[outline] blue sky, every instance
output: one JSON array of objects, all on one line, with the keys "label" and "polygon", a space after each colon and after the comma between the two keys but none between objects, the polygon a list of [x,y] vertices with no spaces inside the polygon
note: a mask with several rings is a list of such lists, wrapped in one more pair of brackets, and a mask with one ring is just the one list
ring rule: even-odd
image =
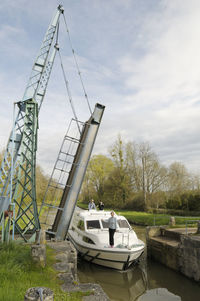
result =
[{"label": "blue sky", "polygon": [[[107,106],[105,112],[95,146],[94,153],[106,154],[109,146],[115,141],[119,132],[125,141],[149,142],[153,149],[158,155],[162,163],[168,165],[175,161],[182,162],[191,171],[200,173],[200,143],[199,139],[200,121],[200,0],[70,0],[64,0],[63,4],[72,41],[82,73],[83,79],[92,109],[97,101]],[[57,6],[61,2],[54,0],[36,0],[32,1],[18,0],[5,0],[0,2],[0,53],[1,57],[0,66],[0,149],[5,148],[12,124],[13,102],[21,100],[29,77],[32,66],[41,44],[45,32]],[[40,114],[39,129],[38,161],[48,174],[51,170],[63,137],[72,115],[62,75],[58,56],[55,62],[46,97]],[[86,121],[90,117],[73,61],[68,42],[63,20],[61,19],[59,42],[66,72],[78,117],[81,121]]]}]

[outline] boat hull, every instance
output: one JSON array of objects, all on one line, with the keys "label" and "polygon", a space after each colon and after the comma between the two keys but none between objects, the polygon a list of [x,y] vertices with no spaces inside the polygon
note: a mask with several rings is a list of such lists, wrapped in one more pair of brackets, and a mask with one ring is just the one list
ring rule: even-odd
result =
[{"label": "boat hull", "polygon": [[138,248],[138,250],[131,250],[123,251],[119,249],[115,248],[107,248],[95,249],[95,247],[91,247],[85,246],[79,243],[74,239],[73,235],[71,235],[69,230],[68,236],[70,241],[71,241],[81,257],[90,262],[103,266],[119,270],[125,270],[133,263],[137,261],[142,254],[144,250],[144,246],[143,248]]}]

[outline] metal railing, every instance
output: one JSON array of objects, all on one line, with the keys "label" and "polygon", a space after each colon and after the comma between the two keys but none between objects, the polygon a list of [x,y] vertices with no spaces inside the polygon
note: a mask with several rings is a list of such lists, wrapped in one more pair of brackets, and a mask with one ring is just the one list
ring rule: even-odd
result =
[{"label": "metal railing", "polygon": [[[189,222],[193,222],[197,223],[200,222],[200,219],[196,220],[186,220],[185,227],[186,234],[188,234],[188,224]],[[198,226],[197,225],[197,227],[198,227]]]}]

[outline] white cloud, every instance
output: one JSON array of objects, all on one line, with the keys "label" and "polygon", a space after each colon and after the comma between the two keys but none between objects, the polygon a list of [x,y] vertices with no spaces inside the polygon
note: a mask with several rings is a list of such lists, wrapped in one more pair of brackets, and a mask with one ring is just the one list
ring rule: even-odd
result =
[{"label": "white cloud", "polygon": [[[200,58],[199,54],[200,44],[199,32],[200,24],[200,1],[167,0],[157,1],[126,0],[96,1],[82,0],[84,1],[66,3],[65,10],[73,44],[92,109],[97,101],[104,104],[106,108],[95,146],[94,152],[106,153],[107,149],[120,132],[124,139],[141,141],[148,140],[165,164],[181,160],[188,168],[197,169],[200,156],[198,137],[200,123],[199,118],[200,78]],[[3,62],[0,71],[0,98],[1,102],[0,119],[0,125],[1,149],[9,134],[6,130],[12,122],[12,103],[22,96],[30,71],[33,62],[58,1],[48,1],[48,8],[45,1],[35,0],[26,5],[27,1],[9,1],[0,4],[0,39]],[[68,101],[66,90],[57,57],[40,117],[38,158],[41,165],[49,172],[52,166],[64,134],[72,114]],[[61,26],[60,42],[64,64],[78,118],[83,121],[88,119],[88,110],[74,64],[65,29]]]},{"label": "white cloud", "polygon": [[[127,99],[128,106],[130,111],[129,117],[126,117],[129,121],[125,123],[124,127],[132,125],[135,130],[143,137],[147,139],[153,144],[160,145],[159,150],[162,153],[162,145],[169,143],[170,147],[167,151],[173,152],[175,161],[180,156],[187,165],[188,161],[188,153],[184,151],[190,143],[190,136],[197,133],[196,129],[200,127],[199,117],[200,73],[200,58],[199,54],[200,44],[199,34],[200,16],[200,11],[196,6],[200,7],[200,3],[195,1],[190,2],[190,7],[189,11],[185,0],[184,5],[179,7],[179,1],[173,1],[173,5],[168,5],[169,1],[165,2],[164,10],[149,16],[144,23],[142,29],[143,43],[147,37],[147,44],[148,48],[141,57],[135,58],[131,53],[127,54],[119,60],[119,65],[124,77],[124,85],[132,91]],[[194,136],[193,150],[198,149],[199,145],[197,136]],[[177,152],[177,147],[180,142],[182,149],[182,154]],[[137,138],[138,134],[132,133],[128,130],[130,137]],[[199,159],[199,153],[197,152],[193,161]],[[154,17],[152,22],[149,23],[149,17]],[[135,121],[130,121],[132,115]],[[162,154],[163,160],[167,154]],[[191,3],[195,5],[191,8]]]}]

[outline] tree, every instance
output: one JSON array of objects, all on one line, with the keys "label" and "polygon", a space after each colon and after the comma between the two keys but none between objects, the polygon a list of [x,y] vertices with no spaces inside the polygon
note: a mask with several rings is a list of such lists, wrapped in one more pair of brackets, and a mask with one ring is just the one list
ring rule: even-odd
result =
[{"label": "tree", "polygon": [[[36,195],[37,203],[40,204],[41,204],[42,201],[48,184],[49,178],[49,177],[45,175],[42,169],[39,165],[37,165],[36,170]],[[4,149],[1,153],[0,151],[0,165],[1,165],[4,153]],[[52,193],[52,189],[51,188],[49,193]]]},{"label": "tree", "polygon": [[147,198],[152,194],[160,190],[164,184],[167,178],[167,169],[163,166],[161,165],[155,152],[153,152],[149,144],[150,143],[144,142],[146,143],[141,143],[139,147],[139,158],[141,159],[142,173],[142,185],[144,200],[144,206],[146,209],[147,205]]},{"label": "tree", "polygon": [[194,190],[200,191],[200,175],[196,174],[192,174],[190,175],[191,189]]},{"label": "tree", "polygon": [[105,188],[105,184],[108,179],[108,178],[114,167],[113,163],[110,159],[105,156],[101,155],[95,155],[97,156],[93,156],[93,157],[89,164],[89,168],[90,180],[94,187],[97,194],[98,200],[104,199],[103,198]]},{"label": "tree", "polygon": [[88,169],[87,167],[87,171],[84,177],[83,183],[82,185],[81,192],[79,197],[84,203],[88,203],[91,198],[95,199],[94,194],[95,196],[95,191],[90,180],[90,174]]},{"label": "tree", "polygon": [[115,168],[112,173],[109,180],[109,186],[116,204],[121,204],[119,205],[124,206],[126,202],[129,202],[131,198],[132,194],[132,189],[131,180],[126,159],[126,147],[122,141],[120,134],[117,139],[114,143],[110,148],[110,154],[113,160]]},{"label": "tree", "polygon": [[140,164],[139,154],[138,150],[138,146],[136,143],[132,142],[128,142],[126,145],[126,165],[131,178],[132,187],[135,192],[142,191],[142,168]]},{"label": "tree", "polygon": [[175,162],[171,164],[168,171],[168,191],[169,191],[171,195],[179,195],[185,191],[189,190],[191,188],[190,177],[190,176],[186,168],[182,163],[178,162]]},{"label": "tree", "polygon": [[82,196],[85,200],[89,201],[91,197],[98,200],[98,201],[103,200],[105,191],[105,185],[108,178],[114,167],[112,160],[107,157],[103,155],[94,155],[89,162],[85,178],[84,179],[82,191]]},{"label": "tree", "polygon": [[[42,166],[37,165],[36,168],[36,195],[37,203],[40,204],[41,204],[47,187],[49,179],[49,177],[45,175],[41,167]],[[49,192],[50,194],[50,190],[49,188]]]}]

